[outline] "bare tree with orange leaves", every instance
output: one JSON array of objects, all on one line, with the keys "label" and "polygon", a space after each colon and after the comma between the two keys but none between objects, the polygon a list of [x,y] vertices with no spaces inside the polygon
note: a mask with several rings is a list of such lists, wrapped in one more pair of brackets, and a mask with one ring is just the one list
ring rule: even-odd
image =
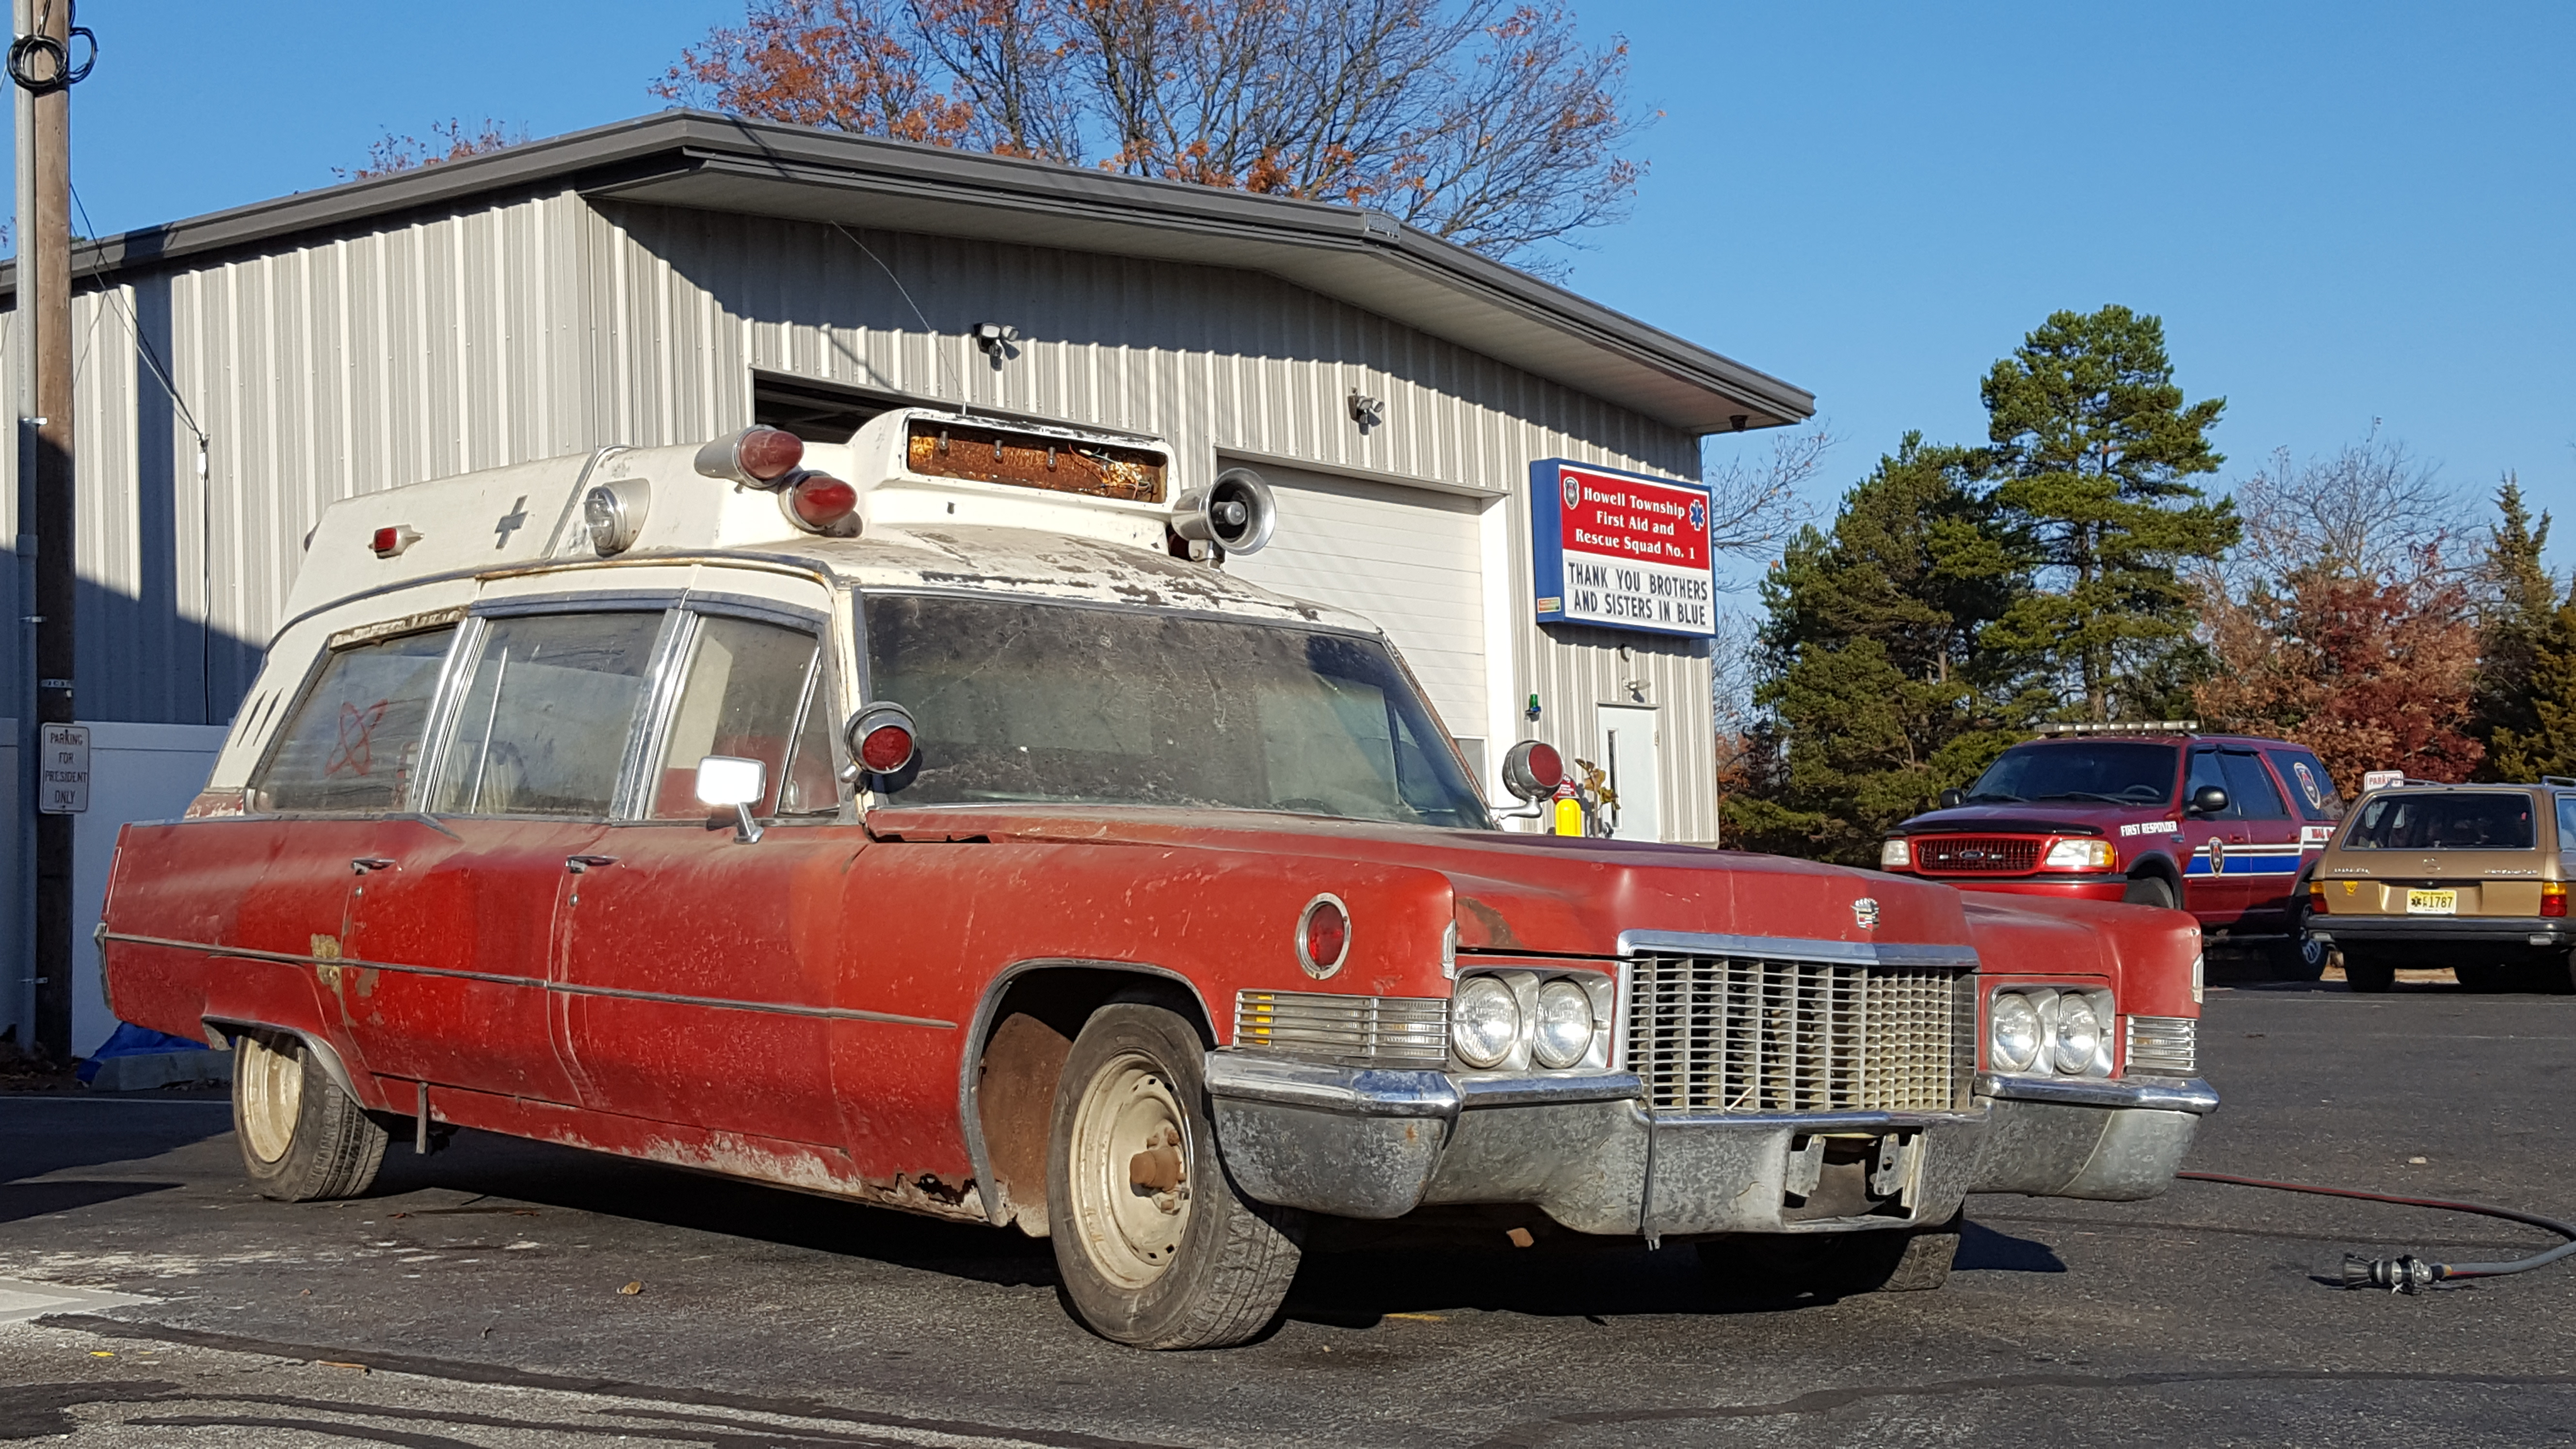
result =
[{"label": "bare tree with orange leaves", "polygon": [[1619,152],[1642,124],[1625,106],[1625,42],[1587,48],[1564,5],[1481,0],[752,0],[741,25],[717,27],[655,85],[663,97],[750,116],[1382,210],[1445,239],[1526,265],[1548,266],[1533,249],[1621,216],[1642,171]]}]

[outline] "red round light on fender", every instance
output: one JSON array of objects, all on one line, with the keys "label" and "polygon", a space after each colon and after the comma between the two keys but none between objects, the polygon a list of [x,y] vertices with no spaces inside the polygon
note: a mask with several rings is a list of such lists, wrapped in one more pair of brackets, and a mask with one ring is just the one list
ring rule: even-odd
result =
[{"label": "red round light on fender", "polygon": [[752,479],[765,482],[777,480],[797,468],[802,460],[804,446],[801,438],[790,432],[773,428],[755,428],[742,436],[735,449],[738,468]]},{"label": "red round light on fender", "polygon": [[1318,979],[1328,978],[1339,971],[1347,958],[1350,941],[1350,920],[1345,906],[1336,896],[1325,894],[1317,897],[1307,905],[1300,917],[1296,933],[1296,945],[1300,965],[1309,975]]},{"label": "red round light on fender", "polygon": [[784,501],[791,519],[804,529],[818,533],[844,533],[858,508],[858,492],[851,484],[822,473],[806,473],[797,477],[787,488]]}]

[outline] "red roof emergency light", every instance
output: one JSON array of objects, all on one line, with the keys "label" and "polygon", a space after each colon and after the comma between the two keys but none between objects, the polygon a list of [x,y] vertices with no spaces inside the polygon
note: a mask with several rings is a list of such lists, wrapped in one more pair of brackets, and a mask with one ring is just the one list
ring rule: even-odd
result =
[{"label": "red roof emergency light", "polygon": [[396,557],[424,536],[408,525],[395,525],[376,529],[370,537],[370,550],[380,559]]},{"label": "red roof emergency light", "polygon": [[803,441],[793,433],[771,427],[755,425],[710,441],[700,448],[694,460],[695,469],[703,475],[761,489],[780,488],[802,461]]},{"label": "red roof emergency light", "polygon": [[805,531],[837,537],[854,536],[857,532],[858,491],[850,484],[825,473],[801,471],[785,482],[780,503],[790,520]]}]

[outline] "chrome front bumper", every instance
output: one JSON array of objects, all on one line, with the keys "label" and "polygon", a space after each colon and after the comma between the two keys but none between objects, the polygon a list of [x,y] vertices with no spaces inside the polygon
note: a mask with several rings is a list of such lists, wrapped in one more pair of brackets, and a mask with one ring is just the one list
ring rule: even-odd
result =
[{"label": "chrome front bumper", "polygon": [[[1980,1075],[1971,1111],[1681,1115],[1649,1113],[1639,1078],[1623,1073],[1512,1077],[1338,1067],[1223,1049],[1208,1054],[1205,1071],[1222,1155],[1239,1186],[1255,1199],[1339,1216],[1389,1220],[1430,1204],[1528,1203],[1576,1232],[1657,1237],[1732,1232],[1816,1232],[1878,1229],[1948,1220],[1971,1190],[2123,1200],[2160,1194],[2187,1150],[2199,1117],[2217,1108],[2216,1094],[2199,1080],[2083,1081]],[[1797,1216],[1788,1204],[1795,1141],[1823,1137],[1900,1139],[1907,1144],[1902,1198],[1863,1217]]]}]

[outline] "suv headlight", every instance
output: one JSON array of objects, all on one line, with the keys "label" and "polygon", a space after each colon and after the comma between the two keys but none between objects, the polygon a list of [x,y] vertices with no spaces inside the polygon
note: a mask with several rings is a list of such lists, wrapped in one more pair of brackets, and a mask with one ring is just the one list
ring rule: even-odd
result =
[{"label": "suv headlight", "polygon": [[2044,868],[2069,869],[2109,869],[2114,863],[2114,848],[2107,839],[2064,839],[2051,846],[2043,861]]},{"label": "suv headlight", "polygon": [[1891,869],[1910,866],[1910,844],[1905,838],[1895,838],[1882,842],[1881,867]]},{"label": "suv headlight", "polygon": [[2037,1061],[2042,1044],[2042,1032],[2038,1011],[2027,996],[2017,992],[2004,992],[1994,996],[1991,1013],[1990,1054],[1997,1069],[2016,1072],[2029,1070]]},{"label": "suv headlight", "polygon": [[1491,976],[1478,975],[1461,982],[1454,995],[1451,1010],[1452,1045],[1461,1059],[1474,1068],[1487,1069],[1498,1066],[1509,1057],[1521,1031],[1520,1011],[1514,992],[1503,982]]}]

